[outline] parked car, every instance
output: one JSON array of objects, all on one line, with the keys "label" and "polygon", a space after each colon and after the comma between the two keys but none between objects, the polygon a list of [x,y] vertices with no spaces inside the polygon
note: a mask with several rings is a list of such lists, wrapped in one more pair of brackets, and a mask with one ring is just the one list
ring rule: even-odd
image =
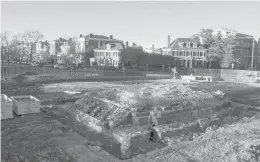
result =
[{"label": "parked car", "polygon": [[44,64],[42,62],[36,65],[39,67],[43,67]]},{"label": "parked car", "polygon": [[75,64],[68,64],[67,67],[68,70],[74,70],[78,69],[78,66]]},{"label": "parked car", "polygon": [[55,66],[52,64],[46,63],[42,65],[45,67],[49,67],[53,68]]},{"label": "parked car", "polygon": [[14,79],[17,83],[21,84],[27,79],[26,76],[27,75],[31,75],[29,76],[34,75],[40,75],[38,73],[32,72],[24,72],[26,73],[19,74],[12,78],[13,81]]},{"label": "parked car", "polygon": [[64,64],[59,64],[54,66],[57,68],[60,69],[67,69],[66,65]]},{"label": "parked car", "polygon": [[55,65],[52,67],[57,68],[59,67],[59,64],[53,64]]},{"label": "parked car", "polygon": [[31,63],[31,65],[35,67],[39,65],[36,63]]}]

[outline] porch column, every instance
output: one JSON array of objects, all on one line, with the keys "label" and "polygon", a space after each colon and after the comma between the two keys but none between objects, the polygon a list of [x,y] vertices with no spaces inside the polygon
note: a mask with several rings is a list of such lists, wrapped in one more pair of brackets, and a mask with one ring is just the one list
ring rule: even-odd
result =
[{"label": "porch column", "polygon": [[192,63],[193,64],[192,60],[190,60],[190,67],[191,69],[193,67]]}]

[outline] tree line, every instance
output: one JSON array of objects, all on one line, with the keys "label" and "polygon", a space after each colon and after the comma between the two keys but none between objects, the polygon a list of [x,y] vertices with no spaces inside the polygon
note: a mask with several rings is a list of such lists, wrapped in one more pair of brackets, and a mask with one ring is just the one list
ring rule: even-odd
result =
[{"label": "tree line", "polygon": [[[4,53],[7,58],[7,60],[8,64],[9,64],[11,60],[16,60],[17,58],[20,62],[21,60],[21,58],[28,57],[28,61],[32,61],[33,57],[33,45],[44,38],[44,36],[41,32],[36,30],[31,30],[33,31],[26,31],[22,33],[14,34],[13,35],[10,33],[9,32],[5,32],[1,33],[1,39],[2,45],[1,43],[1,48],[5,48],[5,53]],[[2,52],[2,56],[3,58],[3,54]]]}]

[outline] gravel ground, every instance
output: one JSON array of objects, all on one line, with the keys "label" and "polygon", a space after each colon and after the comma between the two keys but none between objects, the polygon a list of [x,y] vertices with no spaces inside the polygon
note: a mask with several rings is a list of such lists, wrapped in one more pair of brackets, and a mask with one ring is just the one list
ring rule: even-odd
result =
[{"label": "gravel ground", "polygon": [[[78,157],[76,161],[98,161],[118,161],[113,156],[107,153],[98,147],[85,145],[88,141],[76,132],[71,131],[71,127],[70,127],[56,119],[52,118],[51,119],[44,113],[33,115],[27,115],[4,121],[1,122],[2,128],[2,160],[6,160],[12,158],[19,157],[21,161],[44,161],[40,159],[40,157],[48,161],[62,161],[71,161],[75,160],[75,157]],[[128,82],[99,82],[87,83],[81,82],[46,84],[39,84],[31,86],[21,87],[6,87],[2,88],[2,93],[9,95],[33,95],[44,101],[53,100],[62,100],[62,99],[75,97],[75,95],[66,93],[63,91],[78,92],[82,92],[76,97],[81,97],[84,93],[89,92],[98,91],[101,89],[108,89],[128,87],[129,88],[133,86],[141,88],[148,84],[160,85],[169,84],[184,84],[192,89],[196,91],[200,91],[204,90],[210,92],[220,90],[226,93],[225,97],[237,102],[259,106],[257,101],[259,101],[260,91],[259,87],[253,87],[253,85],[226,83],[186,83],[180,80],[169,80],[142,81]],[[205,139],[191,143],[181,143],[173,147],[171,145],[167,148],[144,155],[140,155],[131,161],[167,161],[171,158],[175,161],[212,161],[213,157],[225,156],[217,152],[210,156],[211,145],[216,147],[216,151],[222,147],[213,140]],[[258,141],[255,140],[257,136],[260,137],[257,133],[259,128],[252,118],[250,129],[244,129],[244,125],[236,125],[236,128],[242,127],[240,134],[242,130],[247,136],[252,129],[256,132],[255,136],[250,136],[254,142],[259,145]],[[200,150],[204,150],[207,152],[202,154],[202,151],[193,149],[200,146],[204,147]],[[224,154],[231,150],[229,145],[227,150],[220,152]],[[231,127],[227,127],[227,131],[223,131],[222,133],[227,134],[230,128]],[[242,141],[249,142],[241,136]],[[10,161],[19,161],[19,159],[13,159]],[[53,154],[49,153],[54,149]],[[31,149],[33,151],[27,151]],[[37,156],[41,153],[41,156]],[[60,159],[58,159],[57,153]],[[233,138],[237,136],[232,136]],[[17,155],[22,155],[21,157]]]}]

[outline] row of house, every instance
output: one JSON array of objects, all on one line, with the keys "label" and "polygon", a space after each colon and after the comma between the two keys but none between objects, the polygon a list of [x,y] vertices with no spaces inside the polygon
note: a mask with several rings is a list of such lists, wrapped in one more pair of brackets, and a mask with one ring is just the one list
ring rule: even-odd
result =
[{"label": "row of house", "polygon": [[[32,60],[37,62],[42,61],[47,58],[54,62],[61,63],[71,62],[77,64],[82,63],[91,65],[94,61],[98,66],[112,66],[119,67],[122,63],[127,64],[140,64],[141,55],[145,53],[149,55],[141,58],[148,60],[151,55],[159,55],[152,61],[159,64],[164,64],[165,61],[157,61],[161,58],[165,57],[167,60],[165,64],[170,64],[178,66],[176,67],[195,68],[207,67],[208,61],[207,54],[209,54],[208,50],[202,46],[205,41],[202,39],[198,40],[191,38],[177,38],[172,41],[169,35],[167,45],[164,49],[157,49],[152,46],[152,48],[147,48],[143,49],[142,47],[136,45],[135,43],[130,47],[126,41],[125,43],[121,40],[115,39],[112,35],[108,36],[100,35],[96,35],[91,33],[87,35],[79,35],[79,37],[71,38],[67,39],[61,38],[51,41],[40,41],[31,46],[25,43],[21,43],[17,49],[21,51],[19,55],[20,59],[30,59],[32,56]],[[252,55],[252,47],[254,42],[255,45],[254,65],[260,66],[260,52],[260,40],[255,41],[252,36],[235,32],[234,33],[237,45],[234,54],[241,59],[241,61],[245,68],[251,65]],[[213,32],[216,33],[225,31],[217,30]],[[149,64],[151,63],[145,62]]]}]

